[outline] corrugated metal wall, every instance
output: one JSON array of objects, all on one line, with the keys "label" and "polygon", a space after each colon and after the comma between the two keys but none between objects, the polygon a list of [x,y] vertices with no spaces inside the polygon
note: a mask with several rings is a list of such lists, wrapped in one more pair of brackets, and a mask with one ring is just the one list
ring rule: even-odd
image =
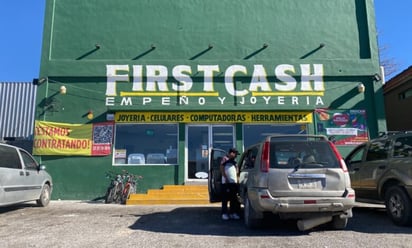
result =
[{"label": "corrugated metal wall", "polygon": [[31,138],[33,134],[35,113],[35,102],[37,90],[37,86],[30,82],[0,82],[0,140],[6,137],[21,138]]}]

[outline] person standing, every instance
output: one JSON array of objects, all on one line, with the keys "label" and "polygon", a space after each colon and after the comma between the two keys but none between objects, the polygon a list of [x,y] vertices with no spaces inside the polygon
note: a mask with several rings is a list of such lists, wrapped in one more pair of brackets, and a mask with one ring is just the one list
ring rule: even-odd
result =
[{"label": "person standing", "polygon": [[[222,158],[220,165],[220,169],[222,176],[222,209],[221,207],[222,215],[222,219],[225,220],[233,219],[237,220],[241,218],[239,216],[240,208],[240,204],[237,196],[238,192],[238,178],[237,176],[238,172],[238,168],[237,163],[235,159],[239,153],[236,148],[232,148],[228,151],[227,155]],[[228,210],[228,203],[230,203],[230,207]]]}]

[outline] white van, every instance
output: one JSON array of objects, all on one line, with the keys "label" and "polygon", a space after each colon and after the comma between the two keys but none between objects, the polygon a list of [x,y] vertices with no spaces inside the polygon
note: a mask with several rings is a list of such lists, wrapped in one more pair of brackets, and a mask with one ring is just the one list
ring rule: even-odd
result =
[{"label": "white van", "polygon": [[36,201],[38,205],[44,207],[48,205],[50,201],[52,190],[52,178],[45,170],[45,166],[39,165],[33,157],[28,152],[21,148],[14,146],[0,143],[0,206],[10,205],[30,201]]}]

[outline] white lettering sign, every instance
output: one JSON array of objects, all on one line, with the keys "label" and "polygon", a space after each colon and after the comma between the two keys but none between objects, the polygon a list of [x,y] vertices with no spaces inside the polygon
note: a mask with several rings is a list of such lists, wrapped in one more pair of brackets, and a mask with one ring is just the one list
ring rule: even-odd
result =
[{"label": "white lettering sign", "polygon": [[[132,79],[131,92],[125,92],[123,96],[138,96],[142,94],[151,95],[149,94],[160,93],[156,96],[175,96],[176,93],[183,95],[197,94],[199,96],[219,96],[219,92],[215,92],[215,85],[214,78],[220,71],[219,65],[198,65],[196,69],[196,78],[203,73],[202,92],[192,92],[194,84],[193,79],[194,74],[191,66],[187,65],[177,65],[170,69],[171,76],[169,70],[166,66],[160,65],[133,65],[131,70],[129,65],[106,65],[106,71],[107,81],[106,96],[118,96],[116,84],[121,83],[130,83],[129,78],[131,73]],[[269,82],[267,76],[267,71],[264,65],[253,65],[253,70],[250,74],[244,65],[232,65],[226,68],[224,75],[224,87],[228,95],[242,97],[250,94],[254,96],[263,96],[280,95],[286,93],[292,93],[300,95],[307,94],[323,95],[325,90],[324,86],[323,77],[324,73],[322,64],[303,64],[299,65],[300,75],[297,71],[294,65],[286,64],[277,65],[273,70],[277,82]],[[245,77],[251,76],[250,84],[246,87],[238,88],[236,77]],[[170,76],[177,82],[166,82]],[[300,85],[295,78],[300,76]],[[145,83],[143,79],[147,79]]]}]

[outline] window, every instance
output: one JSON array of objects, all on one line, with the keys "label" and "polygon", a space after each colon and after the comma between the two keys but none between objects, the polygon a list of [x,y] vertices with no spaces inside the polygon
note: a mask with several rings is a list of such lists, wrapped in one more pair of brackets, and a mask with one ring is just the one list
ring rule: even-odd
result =
[{"label": "window", "polygon": [[178,160],[178,152],[177,148],[178,140],[178,124],[117,124],[115,133],[114,164],[119,165],[165,164],[177,164]]},{"label": "window", "polygon": [[410,137],[401,137],[396,139],[394,146],[394,152],[393,156],[396,157],[412,157],[412,136]]},{"label": "window", "polygon": [[399,100],[403,100],[412,96],[412,89],[409,89],[400,93],[399,94]]},{"label": "window", "polygon": [[385,159],[388,157],[388,148],[389,142],[385,141],[381,140],[383,141],[378,141],[371,143],[367,153],[366,161],[371,161]]},{"label": "window", "polygon": [[270,147],[270,162],[271,168],[294,168],[298,165],[305,164],[305,168],[317,167],[321,166],[327,168],[339,168],[339,164],[337,160],[333,155],[333,152],[327,142],[307,141],[302,141],[296,140],[294,141],[280,141],[271,142]]},{"label": "window", "polygon": [[300,124],[289,124],[291,125],[285,124],[252,124],[248,125],[244,125],[243,129],[244,139],[244,147],[248,147],[257,143],[263,140],[266,136],[276,134],[307,134],[307,126]]},{"label": "window", "polygon": [[21,169],[22,168],[19,156],[16,149],[12,147],[4,146],[0,146],[0,152],[1,156],[0,163],[0,167],[7,168],[17,169]]},{"label": "window", "polygon": [[241,163],[242,170],[245,169],[247,169],[254,168],[255,164],[255,163],[256,158],[259,148],[258,144],[257,146],[254,146],[245,152],[245,155],[242,162]]},{"label": "window", "polygon": [[25,151],[21,150],[20,151],[20,152],[22,156],[24,163],[26,169],[33,170],[37,170],[38,168],[38,166],[35,160],[28,154]]},{"label": "window", "polygon": [[351,163],[349,164],[358,163],[362,162],[363,157],[366,149],[366,145],[364,144],[356,148],[356,149],[350,156],[348,159],[348,161]]}]

